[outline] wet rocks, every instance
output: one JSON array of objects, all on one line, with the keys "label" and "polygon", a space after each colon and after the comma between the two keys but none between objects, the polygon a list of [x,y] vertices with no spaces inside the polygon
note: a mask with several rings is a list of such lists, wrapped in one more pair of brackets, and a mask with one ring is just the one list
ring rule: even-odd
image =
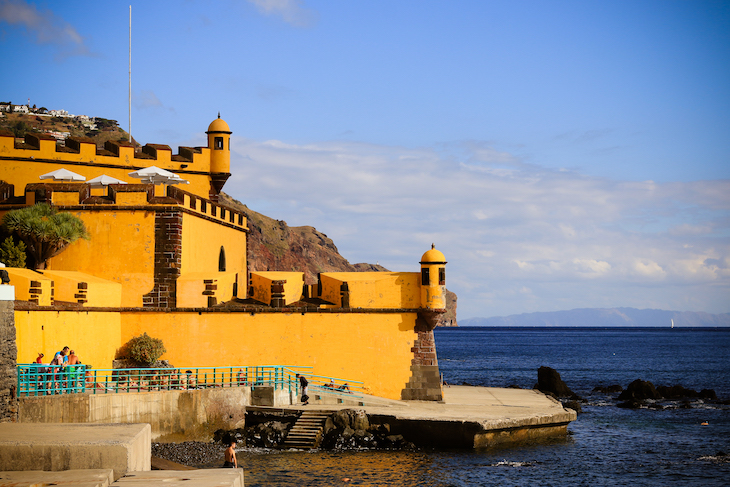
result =
[{"label": "wet rocks", "polygon": [[624,401],[641,401],[649,399],[656,400],[662,398],[662,395],[659,393],[651,382],[638,379],[630,384],[618,397],[619,400]]},{"label": "wet rocks", "polygon": [[580,400],[581,398],[570,389],[561,378],[559,373],[554,369],[542,365],[538,370],[538,382],[533,388],[545,393],[550,394],[556,397],[568,397],[574,400]]},{"label": "wet rocks", "polygon": [[281,445],[286,437],[289,427],[288,425],[279,421],[269,421],[264,423],[260,423],[246,429],[245,443],[247,447],[275,448]]},{"label": "wet rocks", "polygon": [[323,432],[321,447],[325,449],[338,450],[367,449],[415,449],[414,445],[406,440],[400,435],[391,435],[389,424],[371,424],[369,419],[363,410],[344,409],[336,412],[326,420]]}]

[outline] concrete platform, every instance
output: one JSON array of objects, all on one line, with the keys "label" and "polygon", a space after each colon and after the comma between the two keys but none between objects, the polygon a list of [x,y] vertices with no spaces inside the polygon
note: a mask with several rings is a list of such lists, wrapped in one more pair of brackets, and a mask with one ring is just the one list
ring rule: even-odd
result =
[{"label": "concrete platform", "polygon": [[308,406],[292,406],[284,409],[315,410],[334,410],[348,408],[364,409],[372,420],[390,424],[392,434],[400,434],[422,446],[469,448],[482,448],[500,445],[517,444],[567,435],[567,424],[577,418],[575,411],[563,407],[561,403],[553,398],[535,390],[463,386],[450,386],[443,389],[444,402],[386,400],[378,398],[363,398],[363,406],[312,404]]},{"label": "concrete platform", "polygon": [[16,471],[0,472],[0,487],[35,487],[55,485],[60,485],[72,487],[109,487],[113,481],[113,470],[109,469],[89,469],[87,470],[70,470],[58,472],[32,471]]},{"label": "concrete platform", "polygon": [[145,486],[188,487],[244,487],[244,474],[242,468],[234,469],[207,469],[175,471],[130,472],[111,485],[115,487],[141,487]]},{"label": "concrete platform", "polygon": [[149,424],[78,424],[0,423],[0,471],[64,471],[82,469],[113,469],[113,478],[117,479],[127,472],[150,470],[151,448],[151,430]]}]

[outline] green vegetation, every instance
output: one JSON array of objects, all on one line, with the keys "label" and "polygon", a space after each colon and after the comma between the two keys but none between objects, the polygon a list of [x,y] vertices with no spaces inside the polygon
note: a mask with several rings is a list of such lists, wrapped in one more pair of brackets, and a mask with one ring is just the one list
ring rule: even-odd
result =
[{"label": "green vegetation", "polygon": [[8,212],[3,218],[2,223],[6,230],[17,235],[26,245],[29,253],[34,260],[34,269],[45,269],[47,260],[63,251],[66,247],[80,238],[89,239],[89,235],[81,219],[69,213],[59,212],[46,203],[39,203],[32,206]]},{"label": "green vegetation", "polygon": [[7,267],[24,268],[26,264],[26,245],[21,241],[15,242],[12,237],[7,237],[0,246],[0,262],[4,263]]},{"label": "green vegetation", "polygon": [[128,351],[128,357],[141,364],[148,366],[156,362],[166,351],[163,343],[161,339],[151,337],[145,332],[144,334],[133,338],[124,346]]}]

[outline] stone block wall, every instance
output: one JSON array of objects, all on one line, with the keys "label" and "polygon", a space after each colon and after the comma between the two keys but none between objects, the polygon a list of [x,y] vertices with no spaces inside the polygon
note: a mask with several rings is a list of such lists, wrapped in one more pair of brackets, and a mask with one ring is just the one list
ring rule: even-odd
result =
[{"label": "stone block wall", "polygon": [[143,297],[143,307],[176,307],[177,281],[181,273],[182,239],[183,215],[181,211],[173,209],[155,212],[155,224],[154,289]]},{"label": "stone block wall", "polygon": [[411,377],[401,393],[402,400],[416,400],[439,401],[443,400],[439,370],[432,324],[427,323],[420,315],[416,323],[416,329],[417,337],[412,348],[413,356],[411,364]]},{"label": "stone block wall", "polygon": [[14,318],[14,301],[0,301],[0,422],[16,422],[18,417],[17,382],[17,376],[16,363],[17,357],[16,334]]}]

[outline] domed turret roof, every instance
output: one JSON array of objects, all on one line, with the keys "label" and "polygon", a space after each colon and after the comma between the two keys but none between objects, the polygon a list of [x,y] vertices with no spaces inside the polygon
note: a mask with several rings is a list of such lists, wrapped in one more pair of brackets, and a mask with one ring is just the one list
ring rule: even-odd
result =
[{"label": "domed turret roof", "polygon": [[221,133],[226,133],[230,134],[231,133],[230,129],[228,125],[224,120],[220,118],[220,113],[217,119],[210,123],[207,133],[214,133],[212,132]]},{"label": "domed turret roof", "polygon": [[441,263],[445,264],[446,262],[444,254],[436,249],[434,244],[432,244],[432,248],[423,254],[420,264],[429,263]]}]

